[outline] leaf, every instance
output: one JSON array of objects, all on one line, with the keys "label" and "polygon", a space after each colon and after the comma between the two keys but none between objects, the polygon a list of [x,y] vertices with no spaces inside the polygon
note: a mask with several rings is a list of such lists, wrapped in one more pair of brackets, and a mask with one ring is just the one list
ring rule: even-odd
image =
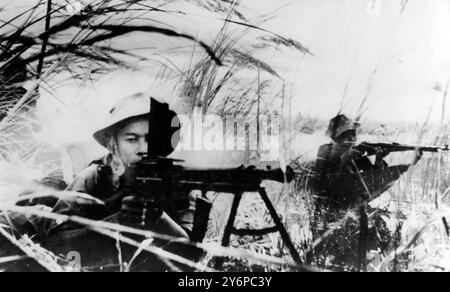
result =
[{"label": "leaf", "polygon": [[11,263],[9,262],[14,262],[27,259],[31,258],[27,256],[22,256],[16,255],[18,256],[12,256],[4,257],[0,258],[0,264]]},{"label": "leaf", "polygon": [[442,219],[446,233],[449,238],[450,236],[450,232],[448,223],[445,217],[442,217]]},{"label": "leaf", "polygon": [[279,46],[283,46],[297,50],[303,53],[308,54],[312,56],[314,56],[307,47],[303,46],[302,44],[295,40],[276,35],[274,36],[263,36],[258,39],[260,39],[265,42],[274,45]]},{"label": "leaf", "polygon": [[[142,241],[142,242],[139,246],[139,247],[134,254],[127,266],[125,270],[125,271],[129,271],[129,270],[133,263],[136,259],[144,250],[144,249],[152,244],[154,240],[153,238],[149,238]],[[120,238],[119,239],[120,241]]]},{"label": "leaf", "polygon": [[12,200],[15,203],[27,201],[31,201],[35,199],[52,197],[58,199],[60,199],[64,201],[73,202],[84,205],[106,205],[103,201],[94,197],[90,195],[78,192],[62,191],[61,192],[45,193],[37,193],[26,195],[19,196],[19,197]]}]

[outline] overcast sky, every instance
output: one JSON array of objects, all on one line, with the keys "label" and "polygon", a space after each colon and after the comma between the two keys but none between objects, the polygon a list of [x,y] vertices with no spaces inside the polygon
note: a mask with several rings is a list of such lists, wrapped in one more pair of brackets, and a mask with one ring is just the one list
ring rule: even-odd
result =
[{"label": "overcast sky", "polygon": [[[262,57],[279,71],[282,76],[292,88],[293,103],[292,114],[301,113],[327,118],[335,114],[343,103],[345,112],[354,117],[364,96],[369,92],[369,101],[363,117],[381,122],[404,121],[424,121],[428,112],[432,109],[431,119],[436,122],[440,120],[443,91],[449,79],[450,57],[450,9],[448,0],[284,0],[243,0],[241,5],[250,17],[257,22],[258,15],[274,13],[277,17],[262,25],[266,29],[294,39],[310,49],[314,56],[304,56],[292,51],[278,52]],[[117,72],[95,84],[95,92],[81,92],[68,88],[61,88],[55,93],[62,97],[73,99],[70,95],[120,95],[148,89],[148,75]],[[205,13],[195,9],[189,11],[197,17],[187,16],[182,21],[179,15],[174,23],[183,22],[182,28],[208,42],[217,34],[220,23],[209,18],[197,16]],[[148,44],[144,38],[128,38],[127,45],[136,47]],[[9,2],[18,6],[30,2],[22,0],[9,1],[0,0],[0,2]],[[447,102],[447,114],[450,115],[450,102]],[[406,2],[405,10],[400,14],[401,6]],[[74,120],[79,113],[75,109]],[[186,63],[190,60],[182,56]]]},{"label": "overcast sky", "polygon": [[[281,67],[295,64],[294,72],[285,77],[295,85],[295,111],[315,113],[324,116],[332,115],[339,109],[345,87],[350,76],[350,80],[345,102],[347,112],[354,114],[366,92],[371,75],[373,78],[369,107],[365,113],[366,117],[383,121],[391,121],[404,120],[409,121],[424,120],[430,108],[434,106],[432,117],[434,121],[439,120],[443,93],[432,89],[438,82],[443,88],[449,79],[450,57],[450,15],[449,0],[409,0],[403,12],[399,17],[402,1],[383,0],[373,1],[349,0],[329,1],[263,1],[264,5],[258,0],[242,1],[261,10],[275,9],[278,4],[291,3],[282,10],[280,17],[269,24],[270,29],[296,39],[309,47],[316,57],[301,60],[292,59],[288,56],[272,56],[279,61]],[[377,68],[377,74],[371,74]]]}]

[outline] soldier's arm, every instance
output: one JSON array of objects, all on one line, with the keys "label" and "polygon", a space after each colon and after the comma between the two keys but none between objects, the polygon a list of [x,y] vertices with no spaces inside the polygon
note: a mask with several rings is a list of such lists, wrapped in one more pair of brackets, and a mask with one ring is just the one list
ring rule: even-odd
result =
[{"label": "soldier's arm", "polygon": [[[59,199],[54,207],[52,212],[59,214],[70,216],[77,216],[94,220],[99,220],[103,219],[109,215],[104,205],[94,205],[84,204],[71,200]],[[87,168],[80,173],[66,189],[66,191],[84,193],[95,197],[96,195],[93,191],[96,184],[97,184],[98,178],[97,166],[94,165]],[[53,221],[49,228],[49,233],[52,232],[52,233],[68,229],[72,229],[82,227],[75,224],[68,222],[61,224],[59,224]]]},{"label": "soldier's arm", "polygon": [[388,166],[387,162],[383,159],[379,159],[379,158],[375,160],[375,165],[374,165],[376,169],[384,169],[388,167]]},{"label": "soldier's arm", "polygon": [[326,145],[321,145],[318,150],[317,157],[315,163],[315,169],[317,173],[325,173],[329,167],[330,164],[329,157],[331,154],[331,145],[329,144],[324,144]]},{"label": "soldier's arm", "polygon": [[[66,191],[74,192],[78,192],[91,195],[94,195],[93,192],[94,187],[98,180],[97,166],[94,165],[87,168],[80,173],[72,182],[66,189]],[[76,215],[81,216],[85,215],[84,206],[76,202],[59,199],[53,209],[53,212],[61,214],[70,215]]]},{"label": "soldier's arm", "polygon": [[190,236],[193,229],[194,218],[195,212],[195,204],[196,198],[199,192],[193,191],[188,194],[178,194],[175,198],[173,204],[172,212],[168,213],[168,214],[186,233]]}]

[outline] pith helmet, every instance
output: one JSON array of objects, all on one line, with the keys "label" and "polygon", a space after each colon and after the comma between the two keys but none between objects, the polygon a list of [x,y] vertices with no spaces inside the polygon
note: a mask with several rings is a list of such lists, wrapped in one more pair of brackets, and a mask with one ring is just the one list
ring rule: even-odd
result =
[{"label": "pith helmet", "polygon": [[342,114],[340,114],[335,117],[331,119],[327,130],[327,135],[328,135],[334,140],[343,134],[348,131],[355,130],[355,131],[360,127],[359,123],[354,121],[346,116]]},{"label": "pith helmet", "polygon": [[143,93],[138,93],[124,98],[117,103],[109,112],[109,116],[102,128],[92,135],[99,144],[106,148],[109,138],[114,134],[114,130],[133,118],[142,117],[149,118],[150,127],[149,132],[148,141],[151,151],[148,155],[165,157],[174,151],[180,139],[179,131],[180,127],[179,119],[176,113],[169,109],[169,105],[158,100]]}]

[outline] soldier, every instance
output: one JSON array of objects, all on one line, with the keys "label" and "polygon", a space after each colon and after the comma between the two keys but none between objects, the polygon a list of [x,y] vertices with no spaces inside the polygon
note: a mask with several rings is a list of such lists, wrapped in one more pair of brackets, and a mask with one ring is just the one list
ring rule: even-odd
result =
[{"label": "soldier", "polygon": [[341,114],[331,119],[326,133],[331,137],[331,143],[322,145],[319,149],[316,162],[316,171],[321,174],[334,172],[339,173],[348,171],[352,172],[356,171],[356,168],[363,171],[368,171],[374,169],[384,169],[387,165],[383,159],[388,153],[382,149],[378,149],[374,165],[368,158],[358,151],[352,148],[356,145],[357,139],[357,131],[360,126],[359,123],[355,122],[344,115]]},{"label": "soldier", "polygon": [[[145,229],[179,238],[188,241],[192,229],[195,207],[193,197],[188,194],[173,196],[173,200],[162,206],[153,205],[128,193],[130,169],[145,156],[150,142],[151,155],[157,157],[165,157],[174,151],[180,137],[174,134],[180,129],[171,125],[179,125],[176,113],[169,109],[168,105],[144,94],[135,94],[121,100],[110,112],[109,119],[103,128],[94,133],[94,137],[99,144],[108,149],[108,155],[101,159],[93,162],[90,166],[80,173],[68,187],[66,191],[85,193],[104,201],[104,205],[87,205],[61,199],[53,206],[53,212],[68,215],[75,215],[94,220],[104,220],[134,227],[140,226]],[[57,254],[80,253],[83,266],[110,267],[118,270],[117,241],[96,233],[85,227],[67,223],[58,225],[54,222],[44,220],[23,226],[26,221],[21,214],[12,214],[11,218],[22,226],[12,226],[18,231],[35,235],[43,246]],[[164,270],[168,267],[153,258],[143,257],[135,266],[135,270]],[[128,246],[121,251],[125,261],[132,257],[136,249]],[[153,126],[149,130],[149,118]]]},{"label": "soldier", "polygon": [[327,201],[327,205],[336,207],[339,209],[344,209],[360,202],[363,197],[370,197],[368,199],[374,199],[389,188],[411,165],[415,165],[420,160],[422,153],[418,151],[412,164],[398,165],[389,167],[384,158],[390,153],[382,147],[376,147],[373,152],[375,159],[373,164],[366,154],[356,149],[357,141],[357,134],[360,124],[350,119],[342,114],[340,114],[331,119],[326,133],[331,137],[331,143],[320,146],[317,157],[315,168],[317,175],[315,182],[315,187],[323,201]]},{"label": "soldier", "polygon": [[[56,206],[58,212],[72,214],[75,209],[77,214],[89,218],[102,219],[119,211],[121,205],[126,216],[120,218],[125,220],[125,217],[136,217],[137,224],[143,215],[149,222],[158,220],[157,229],[164,230],[166,234],[187,238],[192,229],[193,207],[189,205],[189,195],[177,199],[182,201],[172,202],[162,210],[150,210],[144,204],[146,203],[133,197],[125,197],[127,189],[130,167],[140,161],[147,152],[148,142],[152,145],[154,157],[165,157],[173,151],[178,140],[172,142],[172,134],[176,134],[178,127],[171,128],[172,123],[180,125],[173,119],[178,119],[176,114],[158,101],[143,94],[137,94],[122,99],[116,106],[111,109],[109,119],[103,128],[94,133],[94,137],[99,144],[108,149],[109,154],[102,159],[93,162],[88,168],[81,172],[69,186],[66,190],[89,194],[104,201],[106,206],[94,211],[85,208],[81,208],[62,202]],[[151,106],[160,108],[156,110],[152,110],[152,114],[159,115],[159,120],[163,120],[164,125],[159,121],[158,128],[150,129],[155,132],[164,133],[163,128],[170,129],[169,135],[151,135],[156,141],[147,141],[149,134],[149,110]],[[149,211],[146,215],[142,213],[145,208]]]},{"label": "soldier", "polygon": [[[412,165],[417,164],[422,154],[419,150],[412,164],[404,165],[389,166],[383,159],[390,153],[381,147],[377,147],[370,153],[376,156],[373,164],[366,154],[355,149],[357,145],[357,131],[361,125],[340,113],[330,121],[327,133],[331,138],[331,143],[322,145],[319,149],[315,166],[316,175],[312,180],[312,185],[317,197],[315,207],[315,222],[314,229],[315,237],[321,236],[329,227],[328,225],[336,222],[343,217],[349,208],[355,207],[361,203],[370,201],[384,192]],[[359,246],[358,236],[351,235],[361,232],[360,222],[350,217],[345,223],[315,249],[316,258],[319,264],[331,263],[334,269],[341,270],[353,270],[358,260],[356,257]],[[370,212],[373,213],[370,219],[370,228],[367,235],[370,249],[379,249],[386,251],[392,239],[390,232],[379,213],[385,212],[379,209],[374,209],[369,206]]]}]

